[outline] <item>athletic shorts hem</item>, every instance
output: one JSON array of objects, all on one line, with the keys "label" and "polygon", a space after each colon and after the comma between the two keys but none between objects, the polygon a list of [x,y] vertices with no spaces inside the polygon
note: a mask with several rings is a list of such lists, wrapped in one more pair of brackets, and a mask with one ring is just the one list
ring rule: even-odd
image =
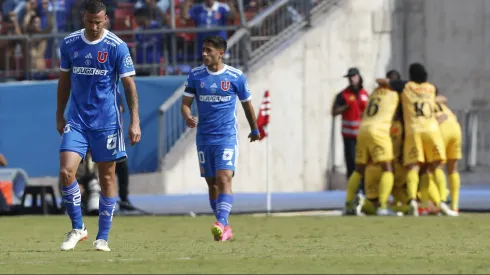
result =
[{"label": "athletic shorts hem", "polygon": [[86,158],[85,157],[85,153],[80,152],[75,150],[69,149],[60,149],[59,151],[60,153],[65,152],[71,152],[79,154],[82,159]]},{"label": "athletic shorts hem", "polygon": [[128,156],[124,156],[115,158],[99,159],[94,158],[94,154],[92,152],[92,161],[96,163],[109,162],[120,162],[128,158],[126,157]]}]

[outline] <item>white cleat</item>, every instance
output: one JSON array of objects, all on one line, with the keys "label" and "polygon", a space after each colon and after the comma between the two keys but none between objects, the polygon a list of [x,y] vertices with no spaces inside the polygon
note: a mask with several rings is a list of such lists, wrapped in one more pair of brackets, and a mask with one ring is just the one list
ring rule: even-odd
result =
[{"label": "white cleat", "polygon": [[409,204],[408,215],[418,217],[419,215],[418,208],[418,204],[416,200],[411,200]]},{"label": "white cleat", "polygon": [[455,217],[459,216],[459,213],[451,209],[445,202],[441,202],[439,206],[441,213],[447,216],[451,216]]},{"label": "white cleat", "polygon": [[66,238],[60,247],[61,251],[73,250],[77,244],[77,243],[86,239],[87,239],[88,233],[87,229],[86,229],[85,225],[83,225],[83,229],[74,229],[71,231],[67,233],[67,237]]},{"label": "white cleat", "polygon": [[376,215],[379,216],[398,216],[398,214],[387,208],[378,208],[376,212]]},{"label": "white cleat", "polygon": [[108,246],[108,242],[102,239],[97,239],[99,240],[94,241],[93,246],[94,244],[94,248],[98,251],[103,251],[107,252],[111,251],[109,247]]}]

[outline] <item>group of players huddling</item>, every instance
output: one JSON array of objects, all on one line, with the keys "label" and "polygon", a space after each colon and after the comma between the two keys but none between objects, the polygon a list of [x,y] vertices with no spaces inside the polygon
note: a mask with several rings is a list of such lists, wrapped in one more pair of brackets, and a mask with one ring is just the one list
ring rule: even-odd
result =
[{"label": "group of players huddling", "polygon": [[[61,245],[61,250],[72,250],[81,241],[87,238],[88,232],[82,218],[80,189],[75,176],[78,166],[90,149],[93,161],[98,164],[101,189],[99,204],[99,230],[93,244],[96,251],[110,251],[108,240],[117,199],[115,183],[115,172],[116,162],[127,158],[122,122],[119,110],[120,102],[119,79],[123,84],[130,115],[130,123],[128,134],[131,146],[138,143],[141,138],[140,121],[138,111],[138,96],[134,80],[135,70],[127,44],[114,34],[104,28],[107,18],[105,5],[102,0],[86,0],[83,17],[84,28],[65,37],[60,47],[61,57],[61,72],[58,84],[56,121],[58,130],[62,139],[60,147],[60,175],[62,199],[73,228]],[[228,219],[232,207],[233,199],[231,184],[235,169],[235,161],[238,154],[237,96],[241,102],[251,129],[249,136],[250,142],[258,140],[260,136],[246,76],[240,70],[223,64],[223,57],[227,49],[227,42],[221,36],[209,36],[203,40],[202,56],[204,65],[193,69],[187,79],[181,107],[183,117],[190,128],[198,127],[196,142],[201,174],[208,184],[210,205],[214,212],[216,220],[211,229],[215,241],[226,241],[232,239],[232,231]],[[197,101],[199,122],[191,113],[192,100]],[[65,120],[65,111],[69,99],[70,104]]]},{"label": "group of players huddling", "polygon": [[[457,168],[458,161],[461,157],[461,128],[455,115],[446,105],[447,98],[438,94],[437,88],[428,81],[428,75],[423,65],[414,62],[409,68],[409,81],[401,80],[399,72],[391,71],[386,75],[387,79],[377,79],[378,87],[369,97],[368,105],[363,114],[357,139],[356,156],[356,169],[349,178],[347,186],[345,215],[372,215],[387,216],[404,214],[415,216],[440,213],[449,216],[458,216],[460,178]],[[366,200],[361,196],[356,196],[360,183],[364,177]],[[446,166],[449,182],[449,195],[444,165]],[[394,200],[389,202],[390,194]],[[446,202],[450,197],[450,205]]]}]

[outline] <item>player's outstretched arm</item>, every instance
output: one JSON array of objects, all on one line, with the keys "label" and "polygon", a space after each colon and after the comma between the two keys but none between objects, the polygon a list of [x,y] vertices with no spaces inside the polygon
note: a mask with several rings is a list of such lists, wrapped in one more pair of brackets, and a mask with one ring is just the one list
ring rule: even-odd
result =
[{"label": "player's outstretched arm", "polygon": [[64,114],[70,93],[71,85],[70,71],[66,72],[67,71],[61,71],[58,83],[57,92],[57,104],[56,119],[57,129],[61,136],[63,134],[63,130],[65,126],[66,122],[64,116]]},{"label": "player's outstretched arm", "polygon": [[139,112],[139,104],[137,91],[133,76],[128,76],[121,79],[124,88],[127,104],[129,109],[130,117],[130,121],[129,134],[130,144],[133,145],[139,142],[141,138],[141,134]]},{"label": "player's outstretched arm", "polygon": [[252,104],[251,100],[247,100],[249,101],[242,102],[242,106],[251,129],[251,132],[248,137],[250,138],[250,142],[253,142],[260,139],[260,134],[258,130],[257,121],[253,105]]},{"label": "player's outstretched arm", "polygon": [[195,128],[197,125],[197,119],[193,116],[192,115],[191,106],[192,108],[193,99],[194,97],[184,95],[182,100],[181,109],[181,113],[184,118],[186,122],[186,125],[190,128]]}]

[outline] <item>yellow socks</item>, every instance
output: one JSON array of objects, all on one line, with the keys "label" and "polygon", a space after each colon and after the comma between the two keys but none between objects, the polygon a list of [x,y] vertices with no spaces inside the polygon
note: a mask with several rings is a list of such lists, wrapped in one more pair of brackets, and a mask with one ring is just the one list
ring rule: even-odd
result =
[{"label": "yellow socks", "polygon": [[429,197],[429,176],[427,173],[423,173],[420,177],[420,184],[419,189],[420,193],[421,207],[424,208],[428,207]]},{"label": "yellow socks", "polygon": [[388,202],[389,197],[392,191],[394,183],[394,176],[393,172],[386,171],[381,174],[381,176],[379,184],[379,204],[380,208],[387,208]]},{"label": "yellow socks", "polygon": [[362,208],[362,212],[366,214],[367,215],[376,215],[376,208],[374,204],[368,199],[365,199]]},{"label": "yellow socks", "polygon": [[440,196],[442,201],[446,201],[448,196],[447,181],[446,176],[444,172],[441,168],[437,168],[434,172],[434,179],[437,186],[438,187]]},{"label": "yellow socks", "polygon": [[454,172],[449,175],[450,192],[451,196],[451,209],[456,211],[459,210],[459,202],[460,182],[460,176],[458,172]]},{"label": "yellow socks", "polygon": [[439,207],[439,205],[441,202],[442,198],[441,198],[439,189],[434,180],[434,178],[432,174],[429,174],[429,178],[428,193],[430,200],[434,203],[436,207]]},{"label": "yellow socks", "polygon": [[410,170],[408,171],[407,172],[406,178],[407,186],[407,194],[410,200],[415,200],[417,197],[417,193],[419,181],[419,177],[418,172],[417,170]]},{"label": "yellow socks", "polygon": [[347,186],[346,197],[346,202],[349,203],[353,201],[355,199],[357,191],[359,187],[362,177],[362,176],[358,171],[354,171],[349,178]]}]

